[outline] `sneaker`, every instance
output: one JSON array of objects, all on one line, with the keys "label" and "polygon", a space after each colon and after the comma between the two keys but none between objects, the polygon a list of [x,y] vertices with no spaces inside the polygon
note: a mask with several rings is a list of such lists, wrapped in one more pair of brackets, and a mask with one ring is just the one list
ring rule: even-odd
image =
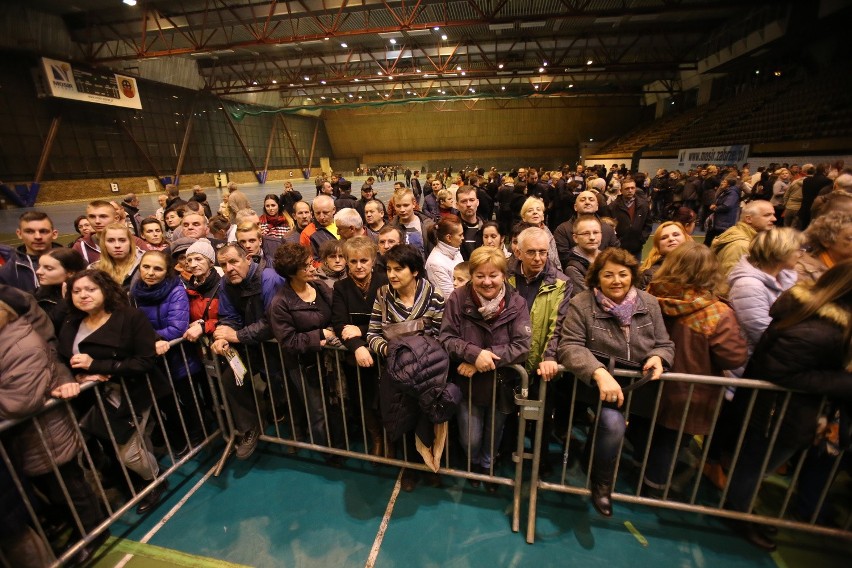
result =
[{"label": "sneaker", "polygon": [[236,445],[235,450],[236,457],[241,460],[248,459],[253,453],[257,446],[259,438],[259,431],[256,429],[252,429],[244,434],[240,442]]}]

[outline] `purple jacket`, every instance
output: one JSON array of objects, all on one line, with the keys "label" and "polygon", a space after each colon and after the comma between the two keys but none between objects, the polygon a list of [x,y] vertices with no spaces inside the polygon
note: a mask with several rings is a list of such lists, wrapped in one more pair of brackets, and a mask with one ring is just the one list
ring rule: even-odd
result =
[{"label": "purple jacket", "polygon": [[531,326],[529,313],[524,299],[510,286],[506,284],[505,307],[493,320],[487,321],[483,319],[473,298],[471,283],[454,291],[446,301],[441,329],[438,339],[451,358],[450,375],[461,389],[466,401],[470,391],[474,405],[491,405],[494,381],[492,373],[476,374],[473,380],[458,375],[456,370],[460,362],[474,363],[482,350],[487,348],[501,358],[496,362],[497,368],[516,364],[523,364],[529,353],[531,338]]}]

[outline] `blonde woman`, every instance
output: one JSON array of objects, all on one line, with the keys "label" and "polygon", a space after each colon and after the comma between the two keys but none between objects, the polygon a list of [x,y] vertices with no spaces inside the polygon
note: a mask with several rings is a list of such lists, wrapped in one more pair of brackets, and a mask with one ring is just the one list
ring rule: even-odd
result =
[{"label": "blonde woman", "polygon": [[529,197],[524,202],[520,210],[521,220],[525,222],[530,223],[536,227],[540,228],[546,232],[549,240],[547,258],[547,262],[553,266],[557,271],[561,272],[558,253],[553,235],[545,223],[545,205],[542,199],[535,197]]},{"label": "blonde woman", "polygon": [[691,238],[682,224],[676,221],[667,221],[660,224],[654,234],[653,239],[653,246],[648,255],[642,263],[640,267],[640,289],[646,289],[657,271],[661,266],[667,254],[674,250]]},{"label": "blonde woman", "polygon": [[107,226],[100,235],[99,240],[101,255],[99,260],[91,264],[89,268],[103,270],[117,283],[128,290],[131,281],[138,268],[139,261],[143,253],[137,248],[134,236],[126,225],[122,223],[114,223]]}]

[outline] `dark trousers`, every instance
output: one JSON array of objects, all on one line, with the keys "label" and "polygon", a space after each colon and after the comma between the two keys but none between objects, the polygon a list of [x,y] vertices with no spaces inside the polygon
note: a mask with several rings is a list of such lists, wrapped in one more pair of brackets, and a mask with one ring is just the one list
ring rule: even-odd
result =
[{"label": "dark trousers", "polygon": [[[98,500],[90,485],[86,482],[83,470],[75,459],[57,467],[64,482],[74,508],[79,517],[84,529],[88,532],[94,529],[105,517]],[[54,473],[50,472],[42,475],[30,477],[31,484],[44,494],[51,504],[67,512],[67,520],[76,528],[72,515],[60,483]]]}]

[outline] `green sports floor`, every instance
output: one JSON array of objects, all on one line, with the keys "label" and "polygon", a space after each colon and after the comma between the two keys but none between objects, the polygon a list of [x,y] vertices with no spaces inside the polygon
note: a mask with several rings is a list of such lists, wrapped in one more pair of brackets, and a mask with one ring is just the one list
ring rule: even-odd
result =
[{"label": "green sports floor", "polygon": [[586,498],[540,492],[535,545],[526,544],[523,534],[511,532],[511,489],[505,486],[492,495],[457,478],[444,477],[440,489],[419,485],[412,493],[399,492],[398,469],[349,459],[341,470],[326,465],[319,455],[303,451],[297,456],[286,455],[282,447],[261,443],[251,459],[241,462],[231,459],[220,477],[210,476],[216,456],[208,452],[172,477],[171,488],[161,504],[144,518],[131,513],[113,526],[111,539],[100,551],[94,566],[143,568],[252,566],[257,567],[471,567],[628,566],[830,568],[852,566],[852,542],[817,537],[798,532],[782,531],[778,536],[779,550],[771,555],[759,551],[724,527],[718,520],[697,515],[617,503],[613,519],[603,519],[593,511]]}]

